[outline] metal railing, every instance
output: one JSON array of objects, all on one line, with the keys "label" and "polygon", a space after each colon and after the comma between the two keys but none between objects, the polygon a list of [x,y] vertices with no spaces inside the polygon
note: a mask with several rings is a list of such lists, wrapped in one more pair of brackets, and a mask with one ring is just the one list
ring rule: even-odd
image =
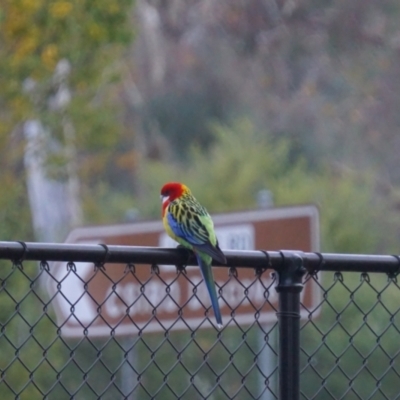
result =
[{"label": "metal railing", "polygon": [[[226,281],[217,281],[225,326],[220,330],[216,329],[212,312],[201,294],[202,282],[192,279],[185,266],[197,265],[193,255],[183,249],[172,249],[119,246],[0,242],[0,355],[0,399],[242,399],[394,399],[400,397],[400,307],[398,300],[400,289],[396,278],[400,265],[399,256],[382,256],[306,253],[293,251],[227,251]],[[241,270],[254,269],[254,278],[241,281]],[[162,265],[177,265],[175,274],[166,276]],[[311,303],[305,297],[303,287],[312,284],[314,289],[306,295],[315,297]],[[262,302],[255,302],[253,294],[256,290],[262,294]],[[240,307],[245,307],[249,316],[243,319]],[[183,302],[182,290],[187,290],[187,296]]]}]

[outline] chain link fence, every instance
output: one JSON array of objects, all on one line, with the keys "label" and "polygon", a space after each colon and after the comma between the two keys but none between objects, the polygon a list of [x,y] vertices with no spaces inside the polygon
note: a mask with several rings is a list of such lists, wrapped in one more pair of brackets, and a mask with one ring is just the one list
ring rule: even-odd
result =
[{"label": "chain link fence", "polygon": [[[192,281],[187,270],[196,262],[185,250],[95,245],[54,245],[34,243],[2,242],[0,246],[0,317],[1,326],[0,343],[1,399],[277,399],[400,399],[399,335],[400,323],[398,298],[400,289],[396,276],[400,263],[396,256],[365,256],[286,252],[227,251],[226,281],[218,283],[221,304],[225,307],[223,329],[217,331],[213,313],[201,292],[203,284],[200,280]],[[312,308],[303,296],[303,283],[317,288]],[[183,281],[190,293],[184,302],[179,302],[176,287],[182,287]],[[166,278],[162,267],[166,265],[178,265],[173,278]],[[243,320],[240,310],[243,306],[252,307],[251,320]],[[109,282],[101,302],[95,290],[103,282]],[[254,277],[241,282],[241,273],[247,268],[254,270]],[[263,292],[263,303],[255,303],[250,294],[256,290]],[[235,289],[234,295],[226,296],[231,284]],[[265,321],[265,312],[272,317]]]}]

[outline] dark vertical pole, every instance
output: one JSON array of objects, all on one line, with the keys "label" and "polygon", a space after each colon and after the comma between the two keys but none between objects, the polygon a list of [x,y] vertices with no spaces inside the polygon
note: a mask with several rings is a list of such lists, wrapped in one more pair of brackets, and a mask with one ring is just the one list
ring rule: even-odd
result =
[{"label": "dark vertical pole", "polygon": [[285,251],[281,251],[282,259],[281,267],[277,269],[278,281],[276,288],[279,298],[279,305],[277,314],[279,327],[279,352],[278,356],[279,376],[279,400],[300,400],[300,294],[303,288],[302,279],[305,272],[303,265],[303,260],[300,253]]}]

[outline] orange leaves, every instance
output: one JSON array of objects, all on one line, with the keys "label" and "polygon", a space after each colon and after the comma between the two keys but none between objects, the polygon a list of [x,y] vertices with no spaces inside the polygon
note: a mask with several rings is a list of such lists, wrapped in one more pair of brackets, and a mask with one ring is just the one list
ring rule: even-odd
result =
[{"label": "orange leaves", "polygon": [[0,58],[7,61],[11,68],[17,71],[21,67],[27,63],[31,63],[31,58],[37,50],[40,44],[40,31],[37,26],[33,21],[42,4],[42,1],[28,0],[20,1],[8,1],[3,7],[4,15],[3,28],[1,32],[3,36],[3,48],[0,54]]},{"label": "orange leaves", "polygon": [[39,76],[37,71],[42,69],[42,73],[52,73],[56,64],[61,58],[65,57],[71,60],[86,56],[90,50],[94,55],[98,47],[106,46],[112,42],[119,41],[120,37],[124,38],[130,30],[129,24],[124,24],[130,8],[130,1],[121,2],[116,0],[104,1],[72,0],[5,0],[1,7],[2,25],[0,29],[0,36],[2,36],[2,49],[0,49],[0,58],[7,61],[11,68],[22,68],[26,74]]},{"label": "orange leaves", "polygon": [[58,19],[63,19],[65,18],[72,13],[74,7],[72,3],[67,1],[57,1],[57,2],[50,4],[49,10],[51,17]]},{"label": "orange leaves", "polygon": [[22,35],[29,33],[32,28],[32,24],[31,23],[36,13],[41,7],[43,1],[39,0],[38,1],[32,0],[23,0],[21,1],[8,1],[3,5],[4,21],[2,31],[6,38],[10,40],[16,39]]},{"label": "orange leaves", "polygon": [[50,44],[46,46],[45,46],[41,53],[41,59],[45,67],[50,70],[53,70],[58,60],[58,47],[54,44]]}]

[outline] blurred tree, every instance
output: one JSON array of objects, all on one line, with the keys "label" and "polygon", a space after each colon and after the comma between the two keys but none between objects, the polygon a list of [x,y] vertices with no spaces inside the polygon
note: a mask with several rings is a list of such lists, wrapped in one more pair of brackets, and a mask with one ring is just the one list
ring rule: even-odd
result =
[{"label": "blurred tree", "polygon": [[[70,168],[88,183],[95,173],[109,167],[104,159],[110,158],[120,137],[121,121],[117,118],[116,105],[111,105],[110,99],[118,96],[114,83],[120,72],[119,63],[124,48],[133,36],[129,18],[132,4],[130,0],[101,0],[97,1],[75,0],[60,1],[48,0],[4,0],[0,6],[0,86],[0,133],[1,165],[0,184],[3,189],[0,194],[0,228],[1,240],[32,240],[23,164],[25,145],[23,134],[25,121],[40,121],[48,135],[42,149],[45,154],[47,173],[51,179],[62,182],[71,174]],[[0,295],[2,306],[0,316],[2,328],[0,351],[4,356],[0,368],[7,383],[0,388],[0,398],[18,397],[22,399],[42,398],[52,388],[55,397],[65,397],[65,391],[60,387],[53,388],[58,378],[54,372],[53,364],[59,369],[67,364],[70,356],[57,338],[58,333],[50,317],[42,317],[47,307],[32,290],[39,293],[44,289],[39,286],[45,263],[40,268],[34,263],[25,262],[23,266],[2,262]],[[42,196],[45,205],[58,200]],[[59,74],[60,64],[64,70],[67,65],[68,73]],[[43,353],[49,354],[49,363],[43,361]],[[89,160],[84,155],[92,156]]]},{"label": "blurred tree", "polygon": [[[120,74],[119,62],[123,49],[133,36],[129,21],[132,0],[114,1],[82,1],[19,0],[2,2],[1,11],[2,22],[0,32],[2,43],[0,51],[0,83],[2,87],[1,99],[0,140],[3,150],[12,145],[12,152],[4,152],[2,159],[4,172],[22,181],[21,157],[25,148],[21,133],[26,120],[39,120],[50,133],[46,151],[55,144],[58,150],[47,156],[48,172],[52,179],[64,181],[66,177],[79,173],[81,179],[89,182],[98,171],[107,171],[108,164],[103,161],[113,153],[121,136],[121,120],[117,118],[116,103],[112,104],[109,99],[115,100],[117,93],[114,83]],[[59,72],[60,65],[68,65],[68,73],[61,76]]]},{"label": "blurred tree", "polygon": [[147,194],[145,202],[134,204],[147,216],[158,216],[160,207],[158,196],[160,188],[164,182],[176,180],[185,182],[192,190],[196,197],[212,212],[223,212],[256,207],[256,194],[260,189],[267,188],[273,193],[276,206],[315,202],[321,210],[322,243],[323,251],[336,252],[394,252],[396,247],[396,230],[400,221],[393,203],[381,196],[375,193],[379,179],[373,171],[358,172],[350,169],[345,170],[329,164],[321,165],[319,171],[311,171],[304,159],[299,158],[294,165],[290,156],[292,143],[286,139],[276,140],[268,139],[264,132],[257,129],[247,120],[239,120],[236,124],[227,126],[218,124],[213,126],[217,142],[206,156],[199,147],[192,147],[190,154],[190,163],[184,167],[178,162],[168,165],[155,161],[148,161],[141,177]]},{"label": "blurred tree", "polygon": [[[400,183],[400,171],[396,163],[399,145],[396,133],[397,122],[395,89],[400,81],[398,71],[399,33],[397,21],[400,15],[400,7],[396,0],[386,0],[382,2],[353,0],[341,2],[307,0],[299,2],[252,0],[244,3],[240,1],[218,2],[151,2],[152,13],[157,16],[156,41],[162,50],[162,72],[156,84],[150,84],[148,64],[151,60],[147,36],[139,34],[136,50],[140,60],[134,67],[144,107],[146,124],[144,132],[146,154],[156,154],[163,160],[182,155],[180,146],[199,141],[197,132],[203,132],[203,143],[212,143],[213,138],[204,122],[214,118],[223,123],[244,114],[273,138],[286,137],[293,143],[291,158],[301,155],[316,170],[320,161],[328,159],[358,169],[373,167],[378,169],[389,185]],[[193,121],[191,128],[181,121]]]}]

